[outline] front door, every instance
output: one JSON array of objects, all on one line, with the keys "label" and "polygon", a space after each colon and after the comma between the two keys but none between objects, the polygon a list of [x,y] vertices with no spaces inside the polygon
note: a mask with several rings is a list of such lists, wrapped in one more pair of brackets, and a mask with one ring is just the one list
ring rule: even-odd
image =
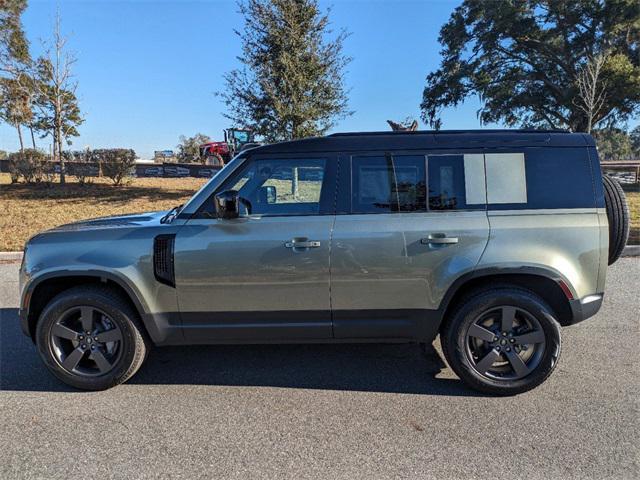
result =
[{"label": "front door", "polygon": [[350,181],[340,181],[338,192],[338,212],[332,237],[331,262],[331,288],[335,337],[345,339],[353,338],[410,339],[431,338],[439,326],[437,309],[447,289],[457,277],[474,270],[488,241],[489,229],[485,203],[484,162],[482,154],[455,155],[383,154],[356,155],[342,158],[340,171],[351,170]]},{"label": "front door", "polygon": [[226,220],[216,218],[211,197],[177,234],[175,245],[175,273],[178,298],[185,338],[195,343],[278,341],[332,338],[329,283],[329,258],[330,234],[334,219],[333,202],[335,191],[335,160],[329,157],[253,156],[233,172],[217,191],[237,190],[246,207],[238,219]]}]

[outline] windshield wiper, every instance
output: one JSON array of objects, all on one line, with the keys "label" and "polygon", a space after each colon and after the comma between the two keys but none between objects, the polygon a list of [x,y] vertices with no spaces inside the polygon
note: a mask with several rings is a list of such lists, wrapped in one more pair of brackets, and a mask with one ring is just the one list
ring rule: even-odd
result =
[{"label": "windshield wiper", "polygon": [[169,223],[175,219],[179,213],[183,205],[182,204],[175,207],[174,207],[166,214],[160,219],[160,224]]}]

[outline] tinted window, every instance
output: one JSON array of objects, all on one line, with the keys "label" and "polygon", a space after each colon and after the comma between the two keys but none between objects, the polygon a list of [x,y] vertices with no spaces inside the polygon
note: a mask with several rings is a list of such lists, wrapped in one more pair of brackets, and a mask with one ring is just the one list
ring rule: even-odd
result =
[{"label": "tinted window", "polygon": [[465,182],[464,159],[464,155],[437,155],[428,157],[429,206],[429,210],[456,210],[468,208],[466,201],[465,190]]},{"label": "tinted window", "polygon": [[385,213],[403,211],[426,211],[426,189],[425,156],[372,156],[370,157],[352,157],[352,212],[357,213]]},{"label": "tinted window", "polygon": [[530,148],[525,151],[525,162],[528,197],[528,204],[526,208],[544,209],[557,208],[582,208],[595,206],[594,182],[587,150],[586,148]]},{"label": "tinted window", "polygon": [[352,157],[352,212],[357,213],[385,213],[397,211],[397,197],[394,185],[393,166],[391,157],[377,156],[373,157]]},{"label": "tinted window", "polygon": [[426,211],[426,161],[425,156],[394,156],[393,159],[399,203],[399,210],[408,212],[413,211]]},{"label": "tinted window", "polygon": [[[231,176],[217,191],[236,190],[242,198],[251,202],[252,214],[261,215],[309,215],[318,214],[320,210],[320,201],[325,173],[326,159],[260,159],[249,161],[238,173]],[[214,216],[214,211],[209,211],[210,216]],[[212,205],[208,205],[206,209],[211,209]]]},{"label": "tinted window", "polygon": [[[525,148],[524,153],[524,165],[526,181],[526,202],[510,203],[500,203],[490,202],[489,208],[493,210],[579,208],[595,207],[596,203],[595,185],[587,148]],[[505,168],[510,168],[509,174],[514,172],[510,167],[503,167],[497,174],[503,172]]]}]

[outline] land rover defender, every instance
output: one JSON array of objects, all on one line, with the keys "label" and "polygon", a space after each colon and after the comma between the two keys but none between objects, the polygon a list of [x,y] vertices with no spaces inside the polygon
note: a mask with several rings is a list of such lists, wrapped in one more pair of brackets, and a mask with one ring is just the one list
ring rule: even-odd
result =
[{"label": "land rover defender", "polygon": [[448,364],[470,387],[493,394],[507,395],[523,392],[540,384],[553,372],[561,352],[561,328],[595,315],[603,301],[607,268],[622,253],[628,232],[628,210],[619,184],[602,174],[594,141],[589,135],[556,131],[466,131],[346,133],[261,146],[241,152],[182,206],[169,211],[95,219],[62,226],[35,236],[26,244],[21,272],[21,322],[24,333],[32,338],[46,367],[61,380],[80,389],[105,389],[126,381],[140,368],[151,346],[199,344],[356,342],[432,342],[438,334]]}]

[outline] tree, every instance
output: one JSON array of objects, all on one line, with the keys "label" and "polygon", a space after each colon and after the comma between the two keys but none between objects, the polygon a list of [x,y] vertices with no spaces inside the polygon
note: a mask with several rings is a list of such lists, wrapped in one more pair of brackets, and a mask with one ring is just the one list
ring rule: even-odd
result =
[{"label": "tree", "polygon": [[201,133],[197,133],[191,137],[187,137],[183,135],[179,137],[180,144],[176,146],[178,151],[177,156],[179,161],[187,163],[200,161],[200,156],[199,147],[200,145],[211,141],[207,135]]},{"label": "tree", "polygon": [[62,155],[63,143],[71,144],[69,138],[80,135],[76,128],[83,123],[76,95],[77,83],[73,78],[72,68],[76,61],[76,56],[66,51],[67,38],[60,33],[60,17],[57,13],[55,22],[52,42],[45,46],[45,53],[36,60],[36,83],[38,87],[38,96],[36,104],[38,108],[37,123],[38,129],[51,136],[53,140],[53,158],[60,161],[60,183],[65,183],[64,155]]},{"label": "tree", "polygon": [[350,59],[343,54],[343,42],[348,34],[343,30],[329,40],[330,34],[328,13],[321,13],[317,0],[239,0],[239,11],[244,17],[244,27],[241,32],[235,31],[242,41],[242,53],[239,59],[243,67],[225,74],[225,91],[219,93],[228,109],[226,115],[236,126],[250,129],[268,141],[285,140],[323,134],[334,125],[336,120],[351,114],[347,109],[347,98],[344,82],[344,70]]},{"label": "tree", "polygon": [[[635,0],[607,0],[577,1],[533,0],[515,2],[510,0],[465,0],[453,13],[440,32],[439,41],[443,45],[441,67],[428,75],[421,106],[424,120],[436,128],[441,126],[440,111],[445,107],[458,105],[471,95],[478,95],[482,103],[478,113],[481,123],[496,122],[527,127],[568,128],[574,131],[582,131],[623,122],[640,110],[640,3]],[[593,78],[594,60],[599,64],[597,75]],[[589,85],[583,80],[590,75],[594,81]],[[589,99],[581,97],[581,84]]]},{"label": "tree", "polygon": [[[21,22],[21,16],[26,8],[26,0],[6,0],[0,3],[0,118],[17,130],[20,143],[20,151],[24,153],[24,144],[21,127],[25,125],[31,126],[31,122],[33,118],[32,106],[33,96],[33,83],[29,71],[31,64],[28,42],[24,34]],[[32,134],[33,147],[35,150],[35,142]]]},{"label": "tree", "polygon": [[578,89],[577,96],[574,100],[577,106],[583,111],[586,118],[587,124],[585,131],[590,134],[591,133],[594,121],[599,115],[606,101],[607,92],[606,89],[606,82],[601,81],[603,71],[607,58],[607,53],[601,53],[592,58],[588,57],[584,65],[578,71],[576,77],[576,82]]},{"label": "tree", "polygon": [[20,146],[20,151],[24,152],[24,144],[21,127],[24,125],[29,125],[33,122],[32,97],[27,86],[28,81],[23,78],[27,74],[17,74],[17,76],[12,78],[6,77],[0,79],[0,93],[1,97],[0,108],[0,118],[15,128],[18,134]]},{"label": "tree", "polygon": [[640,125],[637,125],[630,133],[630,137],[632,145],[632,147],[635,158],[640,159]]},{"label": "tree", "polygon": [[26,0],[3,0],[0,4],[0,76],[12,78],[18,73],[24,70],[24,66],[30,62],[29,45],[24,34],[21,21],[21,16],[26,8],[27,4]]},{"label": "tree", "polygon": [[602,160],[624,160],[633,157],[633,148],[631,136],[625,130],[617,128],[605,128],[607,129],[596,130],[592,133],[596,141],[599,155]]}]

